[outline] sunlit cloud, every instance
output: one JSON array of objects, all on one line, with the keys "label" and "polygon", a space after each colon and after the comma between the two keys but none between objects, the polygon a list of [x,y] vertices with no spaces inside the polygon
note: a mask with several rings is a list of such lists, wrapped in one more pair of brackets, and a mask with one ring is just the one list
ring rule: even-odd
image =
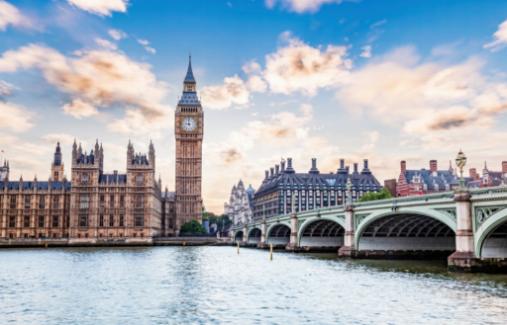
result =
[{"label": "sunlit cloud", "polygon": [[484,45],[484,48],[489,49],[493,51],[496,51],[502,48],[506,45],[507,45],[507,20],[506,20],[499,25],[497,30],[493,35],[493,41],[490,42]]},{"label": "sunlit cloud", "polygon": [[125,13],[127,10],[129,0],[67,0],[68,3],[80,9],[96,15],[103,16],[111,16],[113,12],[118,12]]},{"label": "sunlit cloud", "polygon": [[278,3],[282,8],[293,12],[300,13],[313,13],[319,10],[322,5],[327,4],[332,4],[330,3],[338,4],[342,2],[342,0],[265,0],[265,3],[268,8],[273,9]]},{"label": "sunlit cloud", "polygon": [[1,114],[0,123],[0,129],[6,129],[18,133],[26,131],[33,127],[33,114],[25,108],[11,103],[5,102],[0,101],[0,110]]},{"label": "sunlit cloud", "polygon": [[10,3],[6,1],[0,0],[0,31],[5,31],[9,25],[11,26],[28,28],[33,26],[30,20],[21,13],[19,9]]}]

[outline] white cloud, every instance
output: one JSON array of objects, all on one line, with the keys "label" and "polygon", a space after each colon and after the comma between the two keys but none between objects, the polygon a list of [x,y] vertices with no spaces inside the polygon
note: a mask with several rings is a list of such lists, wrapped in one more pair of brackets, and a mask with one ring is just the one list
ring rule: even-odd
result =
[{"label": "white cloud", "polygon": [[72,116],[75,118],[80,119],[93,116],[99,114],[98,110],[92,105],[80,99],[74,99],[69,103],[65,104],[62,108],[65,114]]},{"label": "white cloud", "polygon": [[4,97],[11,95],[13,88],[14,87],[10,84],[4,81],[0,80],[0,98],[1,100],[3,96]]},{"label": "white cloud", "polygon": [[[23,69],[35,68],[40,70],[47,82],[67,94],[99,109],[114,106],[127,107],[131,110],[139,110],[146,122],[162,118],[168,114],[168,108],[162,102],[167,92],[167,86],[156,78],[148,64],[133,61],[123,53],[105,50],[97,50],[82,52],[80,56],[66,57],[54,49],[41,45],[31,44],[16,50],[4,52],[0,59],[0,72],[13,72]],[[67,109],[75,108],[74,102]],[[151,125],[147,124],[144,129],[149,129]]]},{"label": "white cloud", "polygon": [[343,46],[328,45],[324,50],[319,47],[313,47],[292,36],[291,32],[285,32],[280,35],[283,44],[276,52],[266,55],[264,69],[257,61],[251,61],[242,66],[242,70],[247,75],[246,82],[238,76],[226,77],[222,85],[205,87],[202,92],[203,99],[206,105],[212,108],[221,109],[227,108],[233,105],[244,105],[248,104],[251,92],[265,92],[269,89],[272,93],[279,93],[287,95],[298,92],[308,96],[314,96],[320,88],[335,88],[347,80],[352,61],[346,58],[347,48]]},{"label": "white cloud", "polygon": [[24,108],[20,106],[11,103],[1,102],[0,100],[0,110],[2,117],[0,120],[0,129],[7,129],[13,132],[23,132],[28,130],[33,127],[32,116],[34,115]]},{"label": "white cloud", "polygon": [[162,138],[164,132],[167,132],[168,126],[173,125],[173,114],[168,114],[152,119],[143,114],[139,110],[131,109],[127,109],[125,113],[124,117],[115,120],[107,126],[109,131],[133,136],[148,135],[154,139]]},{"label": "white cloud", "polygon": [[365,113],[394,127],[401,128],[403,134],[437,148],[443,139],[453,142],[448,135],[466,134],[479,129],[483,132],[491,132],[498,116],[507,111],[507,84],[482,72],[483,61],[473,58],[457,64],[445,64],[437,62],[423,62],[413,48],[405,47],[396,50],[351,73],[347,83],[337,90],[337,98],[342,106],[357,114]]},{"label": "white cloud", "polygon": [[144,39],[137,39],[137,41],[145,50],[146,51],[151,54],[156,54],[156,49],[150,46],[150,42],[148,40]]},{"label": "white cloud", "polygon": [[362,51],[360,54],[361,57],[364,58],[371,58],[372,56],[372,46],[370,45],[366,45],[366,46],[361,47]]},{"label": "white cloud", "polygon": [[105,49],[114,51],[117,50],[117,45],[105,39],[101,38],[96,38],[95,41],[96,44]]},{"label": "white cloud", "polygon": [[101,16],[110,16],[114,12],[119,12],[126,13],[129,0],[67,0],[68,3],[82,10]]},{"label": "white cloud", "polygon": [[18,8],[6,1],[0,0],[0,31],[6,30],[9,25],[20,27],[31,27],[32,24],[28,18],[22,15]]},{"label": "white cloud", "polygon": [[54,144],[58,142],[62,143],[61,144],[61,145],[68,146],[70,147],[73,143],[75,138],[75,136],[65,133],[51,133],[42,136],[42,140],[43,140],[49,144]]},{"label": "white cloud", "polygon": [[352,62],[346,58],[347,52],[347,48],[343,46],[328,45],[325,49],[310,46],[289,34],[285,33],[283,37],[287,40],[286,44],[275,52],[267,55],[266,60],[265,68],[262,73],[263,77],[267,82],[271,91],[276,93],[289,94],[295,92],[299,92],[306,95],[313,96],[320,88],[337,87],[341,82],[345,81],[352,66]]},{"label": "white cloud", "polygon": [[240,107],[246,105],[249,101],[250,94],[246,84],[242,79],[236,75],[232,77],[225,77],[222,85],[208,86],[202,89],[201,93],[203,105],[212,109],[222,109],[227,108],[233,105],[239,105]]},{"label": "white cloud", "polygon": [[127,38],[127,34],[124,32],[120,30],[116,29],[109,29],[108,32],[109,36],[115,40],[115,41],[119,41],[125,38]]},{"label": "white cloud", "polygon": [[329,4],[333,3],[338,4],[342,2],[342,0],[265,0],[266,6],[271,9],[278,3],[285,9],[287,9],[290,11],[298,13],[313,13],[319,10],[321,6],[325,4]]},{"label": "white cloud", "polygon": [[493,35],[493,41],[484,45],[484,48],[494,51],[498,50],[503,47],[507,44],[507,20],[506,20],[499,25],[497,30]]}]

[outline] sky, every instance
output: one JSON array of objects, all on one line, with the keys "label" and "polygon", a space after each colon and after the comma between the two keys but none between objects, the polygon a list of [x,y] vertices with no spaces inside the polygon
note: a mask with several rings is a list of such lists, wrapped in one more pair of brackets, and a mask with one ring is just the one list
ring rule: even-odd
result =
[{"label": "sky", "polygon": [[389,0],[212,0],[72,0],[26,1],[0,0],[0,141],[1,157],[10,160],[12,178],[47,179],[56,141],[62,142],[66,174],[70,177],[71,149],[74,138],[90,151],[97,138],[104,145],[106,171],[125,171],[127,144],[130,138],[138,152],[147,152],[149,141],[153,140],[157,156],[157,173],[169,190],[174,190],[174,110],[180,95],[190,53],[205,117],[203,153],[203,196],[206,209],[220,214],[233,186],[241,179],[255,188],[260,186],[266,170],[288,157],[292,157],[296,171],[308,171],[312,157],[318,158],[318,168],[323,172],[336,171],[341,157],[349,164],[367,159],[378,181],[399,176],[399,160],[406,160],[409,168],[427,168],[429,159],[438,159],[440,168],[447,168],[461,148],[468,156],[467,166],[482,169],[486,161],[490,170],[500,170],[501,160],[507,160],[505,145],[507,137],[507,2],[492,0]]}]

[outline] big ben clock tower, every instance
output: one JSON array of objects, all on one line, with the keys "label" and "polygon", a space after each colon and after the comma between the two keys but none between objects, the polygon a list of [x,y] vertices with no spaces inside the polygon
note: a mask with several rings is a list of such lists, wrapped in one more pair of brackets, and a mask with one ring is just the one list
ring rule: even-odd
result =
[{"label": "big ben clock tower", "polygon": [[178,103],[175,113],[176,167],[176,174],[175,187],[176,195],[175,199],[176,207],[176,228],[178,231],[183,224],[189,221],[194,220],[201,222],[202,206],[201,183],[202,185],[202,151],[203,129],[203,110],[196,91],[196,82],[193,74],[190,56],[187,73],[184,80],[182,96]]}]

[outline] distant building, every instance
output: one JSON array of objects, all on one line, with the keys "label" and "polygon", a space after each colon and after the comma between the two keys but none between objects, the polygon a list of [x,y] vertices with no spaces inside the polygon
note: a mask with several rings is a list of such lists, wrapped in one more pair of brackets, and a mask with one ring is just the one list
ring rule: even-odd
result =
[{"label": "distant building", "polygon": [[224,214],[228,216],[231,220],[234,225],[243,224],[247,223],[252,221],[253,215],[253,199],[255,191],[250,184],[246,190],[241,179],[238,184],[233,186],[232,190],[230,195],[229,202],[224,204]]},{"label": "distant building", "polygon": [[397,183],[396,179],[389,179],[384,181],[384,187],[393,197],[397,196],[396,191]]},{"label": "distant building", "polygon": [[452,190],[459,185],[459,179],[451,165],[450,165],[448,169],[442,170],[438,170],[438,165],[436,160],[430,160],[429,165],[429,169],[421,169],[415,170],[407,169],[406,161],[400,161],[400,173],[397,185],[397,196],[422,195],[422,194]]},{"label": "distant building", "polygon": [[287,168],[283,159],[279,165],[265,172],[265,177],[254,197],[254,220],[292,212],[292,198],[294,198],[295,211],[303,211],[344,204],[346,197],[346,184],[350,177],[352,185],[352,201],[358,200],[365,193],[379,191],[382,187],[368,167],[368,160],[364,160],[363,168],[360,172],[356,162],[351,173],[343,160],[340,160],[340,165],[336,173],[320,173],[317,167],[317,160],[313,157],[310,170],[305,173],[297,173],[292,166],[292,158],[287,158]]},{"label": "distant building", "polygon": [[[459,184],[459,176],[456,170],[449,163],[449,168],[441,170],[438,169],[438,164],[436,160],[430,160],[429,165],[429,169],[407,169],[406,161],[400,161],[400,173],[396,187],[396,196],[420,195],[424,194],[454,190]],[[476,168],[470,168],[468,177],[464,176],[465,185],[469,188],[473,188],[497,186],[507,183],[507,160],[502,163],[502,171],[490,171],[487,167],[486,162],[482,172],[482,176],[478,173]]]}]

